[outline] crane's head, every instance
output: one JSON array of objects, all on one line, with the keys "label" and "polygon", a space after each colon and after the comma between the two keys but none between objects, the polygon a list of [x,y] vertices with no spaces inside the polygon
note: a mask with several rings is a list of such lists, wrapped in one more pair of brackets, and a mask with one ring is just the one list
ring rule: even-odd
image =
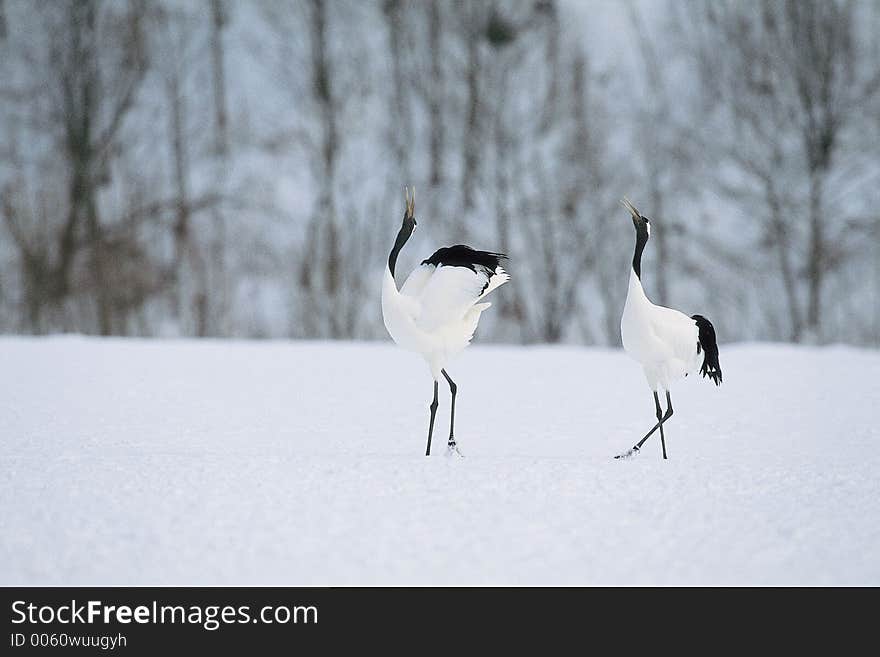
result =
[{"label": "crane's head", "polygon": [[402,229],[407,229],[408,234],[414,230],[417,224],[414,214],[414,205],[415,191],[413,187],[411,194],[409,189],[405,187],[405,213],[403,218]]},{"label": "crane's head", "polygon": [[650,235],[650,220],[646,217],[642,215],[628,199],[624,197],[621,201],[621,204],[630,212],[635,230],[639,240],[647,240]]}]

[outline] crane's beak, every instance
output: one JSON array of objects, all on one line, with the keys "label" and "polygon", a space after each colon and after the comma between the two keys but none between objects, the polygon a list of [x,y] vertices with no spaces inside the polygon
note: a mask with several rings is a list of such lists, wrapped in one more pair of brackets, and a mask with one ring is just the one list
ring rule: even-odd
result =
[{"label": "crane's beak", "polygon": [[625,196],[620,202],[631,214],[634,221],[641,221],[642,218],[639,212],[631,202]]},{"label": "crane's beak", "polygon": [[415,224],[414,215],[415,189],[412,189],[412,194],[410,195],[409,189],[405,187],[405,204],[406,202],[405,218],[413,219]]}]

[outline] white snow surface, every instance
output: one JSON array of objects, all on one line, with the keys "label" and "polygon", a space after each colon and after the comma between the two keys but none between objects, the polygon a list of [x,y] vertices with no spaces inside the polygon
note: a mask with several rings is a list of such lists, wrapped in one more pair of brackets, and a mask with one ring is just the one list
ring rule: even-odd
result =
[{"label": "white snow surface", "polygon": [[423,456],[432,383],[423,361],[389,344],[191,341],[12,337],[0,339],[0,585],[163,585],[204,584],[314,585],[517,584],[707,585],[712,584],[880,585],[880,430],[880,353],[841,347],[810,348],[773,345],[721,345],[722,387],[691,377],[673,389],[675,414],[668,424],[669,461],[661,461],[657,435],[629,462],[611,459],[639,439],[654,422],[653,402],[638,365],[620,351],[565,347],[472,347],[448,367],[459,386],[456,435],[466,459],[446,458],[449,398],[442,382],[433,456]]}]

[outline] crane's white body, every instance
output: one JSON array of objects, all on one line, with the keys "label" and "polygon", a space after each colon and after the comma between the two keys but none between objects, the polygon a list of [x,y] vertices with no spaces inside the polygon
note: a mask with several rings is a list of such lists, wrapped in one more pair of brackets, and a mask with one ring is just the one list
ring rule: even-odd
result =
[{"label": "crane's white body", "polygon": [[676,310],[653,304],[647,297],[638,276],[631,270],[627,297],[621,321],[621,335],[624,348],[628,354],[642,365],[649,387],[656,392],[668,391],[671,383],[699,370],[702,358],[698,350],[699,330],[695,320]]},{"label": "crane's white body", "polygon": [[491,303],[480,301],[493,290],[509,280],[509,276],[501,267],[497,267],[492,275],[479,269],[474,271],[466,267],[423,264],[412,272],[399,291],[389,268],[385,268],[382,290],[382,309],[385,326],[395,343],[406,349],[421,354],[427,361],[434,379],[438,381],[447,361],[459,353],[469,344],[478,325],[481,313],[490,307]]}]

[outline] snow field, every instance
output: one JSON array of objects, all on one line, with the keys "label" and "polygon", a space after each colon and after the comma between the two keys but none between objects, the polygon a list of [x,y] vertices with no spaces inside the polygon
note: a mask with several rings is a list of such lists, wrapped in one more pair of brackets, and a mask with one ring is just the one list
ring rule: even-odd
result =
[{"label": "snow field", "polygon": [[124,340],[58,337],[0,339],[0,585],[209,584],[343,585],[355,584],[880,584],[879,432],[875,425],[880,389],[880,353],[840,347],[812,348],[757,344],[721,345],[722,387],[691,377],[673,389],[674,416],[666,429],[670,461],[662,462],[657,434],[632,461],[614,461],[611,456],[633,445],[654,423],[653,401],[638,366],[620,351],[566,347],[471,346],[448,370],[459,385],[456,436],[466,459],[445,457],[450,397],[443,381],[432,457],[423,457],[432,384],[424,362],[390,344]]}]

